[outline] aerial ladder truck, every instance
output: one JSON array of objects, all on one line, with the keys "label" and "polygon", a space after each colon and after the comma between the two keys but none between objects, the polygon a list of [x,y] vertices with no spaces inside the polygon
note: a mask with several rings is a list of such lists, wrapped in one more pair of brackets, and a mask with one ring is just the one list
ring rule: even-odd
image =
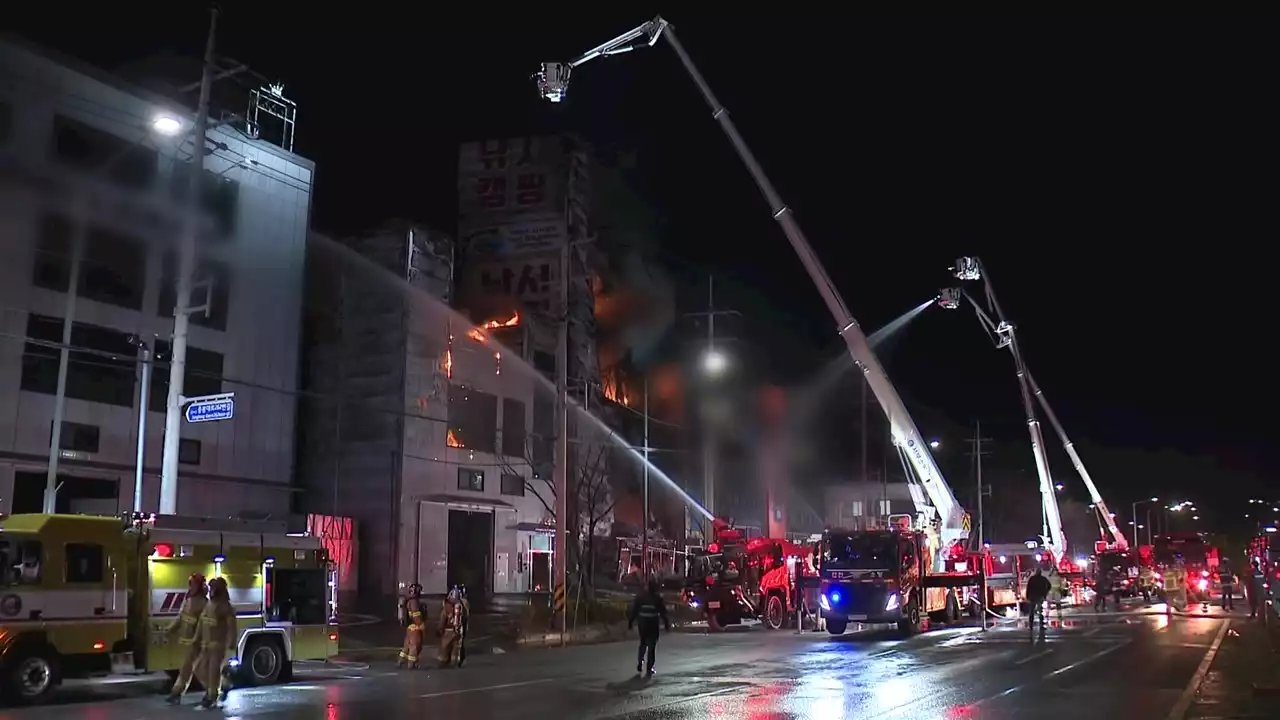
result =
[{"label": "aerial ladder truck", "polygon": [[[1018,344],[1014,325],[1007,320],[997,299],[987,270],[977,257],[965,257],[957,260],[952,270],[956,278],[963,281],[982,281],[987,310],[961,287],[942,289],[938,304],[945,309],[957,309],[963,300],[967,299],[983,327],[998,349],[1009,349],[1013,357],[1040,483],[1043,518],[1043,540],[1061,569],[1070,569],[1070,562],[1066,555],[1066,542],[1055,492],[1057,488],[1048,465],[1040,424],[1035,411],[1036,403],[1042,409],[1058,436],[1074,468],[1087,488],[1101,528],[1105,528],[1104,540],[1095,545],[1096,552],[1128,554],[1129,544],[1061,423],[1028,369]],[[1105,533],[1110,533],[1111,542],[1105,540]]]},{"label": "aerial ladder truck", "polygon": [[[665,39],[707,104],[713,119],[717,122],[765,199],[771,217],[777,222],[827,306],[839,334],[889,420],[893,441],[913,470],[919,488],[912,493],[918,517],[899,518],[899,529],[885,532],[880,545],[893,551],[883,559],[890,572],[877,571],[874,578],[858,568],[849,568],[854,574],[822,578],[833,589],[822,595],[823,613],[832,632],[858,616],[897,619],[907,629],[919,629],[921,612],[932,610],[941,598],[952,597],[941,609],[955,611],[951,587],[973,584],[973,574],[942,577],[958,547],[961,559],[971,523],[927,450],[913,421],[870,347],[868,341],[800,227],[790,207],[781,198],[730,117],[678,39],[670,23],[658,16],[566,62],[544,63],[534,77],[542,97],[552,102],[563,102],[572,72],[589,61],[652,46]],[[879,607],[863,612],[853,612],[851,603],[865,592],[877,592]],[[839,551],[824,553],[821,561],[835,573],[837,565],[846,564],[842,549],[850,544],[843,542]],[[838,589],[865,581],[856,592]],[[942,584],[935,588],[930,579],[938,579]],[[856,541],[859,532],[845,536]]]}]

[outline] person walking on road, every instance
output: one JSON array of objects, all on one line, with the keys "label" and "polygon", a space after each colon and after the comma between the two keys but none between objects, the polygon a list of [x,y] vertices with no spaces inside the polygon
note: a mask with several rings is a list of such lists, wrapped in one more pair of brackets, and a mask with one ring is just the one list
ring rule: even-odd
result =
[{"label": "person walking on road", "polygon": [[236,633],[236,613],[230,601],[227,581],[221,577],[216,577],[208,583],[210,597],[202,612],[200,619],[200,641],[202,648],[198,669],[199,679],[206,692],[199,707],[206,710],[215,708],[219,702],[225,702],[230,688],[224,669],[228,659],[228,650],[233,647]]},{"label": "person walking on road", "polygon": [[638,659],[636,669],[637,674],[643,672],[649,676],[653,676],[656,657],[656,647],[661,621],[669,632],[671,626],[664,600],[660,596],[657,580],[650,579],[646,590],[637,595],[634,599],[628,616],[628,631],[634,625],[638,627],[639,636]]},{"label": "person walking on road", "polygon": [[1034,642],[1037,618],[1039,621],[1041,642],[1045,640],[1046,633],[1045,620],[1045,604],[1052,587],[1049,579],[1043,575],[1041,570],[1037,568],[1034,574],[1028,581],[1026,591],[1030,611],[1029,615],[1031,635]]},{"label": "person walking on road", "polygon": [[1257,617],[1259,609],[1264,607],[1261,600],[1265,577],[1258,560],[1251,561],[1248,582],[1246,586],[1246,595],[1250,610],[1250,618],[1252,619]]},{"label": "person walking on road", "polygon": [[423,613],[422,586],[415,582],[410,585],[406,596],[400,601],[398,609],[399,621],[405,629],[404,641],[397,663],[397,668],[417,669],[422,648],[426,626]]},{"label": "person walking on road", "polygon": [[465,636],[469,621],[470,606],[462,586],[456,585],[449,592],[442,603],[438,627],[440,642],[437,659],[440,668],[445,668],[455,664],[460,668],[466,659]]},{"label": "person walking on road", "polygon": [[1230,611],[1234,610],[1234,592],[1236,581],[1234,572],[1227,560],[1224,558],[1219,567],[1219,573],[1222,589],[1222,606],[1224,610]]},{"label": "person walking on road", "polygon": [[182,697],[188,689],[201,654],[199,618],[208,601],[205,576],[194,572],[189,578],[189,587],[178,616],[166,631],[166,640],[171,643],[176,639],[180,647],[185,648],[185,653],[177,678],[166,699],[169,704],[176,705],[181,703]]},{"label": "person walking on road", "polygon": [[1107,601],[1107,597],[1111,592],[1111,579],[1109,573],[1099,565],[1096,569],[1094,575],[1094,586],[1095,594],[1093,608],[1095,612],[1106,612]]}]

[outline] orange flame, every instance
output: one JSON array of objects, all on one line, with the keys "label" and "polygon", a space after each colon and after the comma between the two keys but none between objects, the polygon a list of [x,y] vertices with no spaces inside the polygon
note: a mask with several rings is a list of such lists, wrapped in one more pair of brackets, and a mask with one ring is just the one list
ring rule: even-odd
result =
[{"label": "orange flame", "polygon": [[510,318],[505,321],[491,320],[477,327],[483,329],[491,329],[507,327],[513,327],[518,325],[520,321],[519,312],[513,314]]},{"label": "orange flame", "polygon": [[491,320],[475,327],[467,332],[468,337],[477,342],[485,343],[486,337],[483,330],[506,328],[518,326],[520,322],[520,316],[518,311],[505,321],[497,320]]},{"label": "orange flame", "polygon": [[465,446],[456,436],[453,430],[450,428],[447,432],[446,442],[447,446],[454,448],[465,448]]},{"label": "orange flame", "polygon": [[440,363],[441,370],[444,370],[448,379],[452,379],[452,352],[451,348],[452,342],[452,337],[450,337],[449,344],[445,351]]}]

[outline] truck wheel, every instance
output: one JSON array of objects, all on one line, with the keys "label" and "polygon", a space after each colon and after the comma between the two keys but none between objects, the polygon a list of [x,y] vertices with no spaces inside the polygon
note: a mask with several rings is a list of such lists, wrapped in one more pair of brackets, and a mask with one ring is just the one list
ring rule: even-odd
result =
[{"label": "truck wheel", "polygon": [[708,629],[712,632],[718,633],[725,631],[725,625],[721,620],[719,613],[712,612],[708,612],[707,617]]},{"label": "truck wheel", "polygon": [[52,652],[42,649],[20,650],[13,659],[7,663],[4,682],[7,697],[12,703],[22,705],[36,705],[45,703],[51,698],[60,682],[60,672],[56,658]]},{"label": "truck wheel", "polygon": [[767,601],[765,611],[764,624],[767,629],[775,630],[780,629],[785,625],[786,617],[786,611],[785,606],[781,597],[775,594],[770,596]]},{"label": "truck wheel", "polygon": [[826,626],[828,633],[834,636],[842,635],[845,631],[847,627],[847,620],[830,618],[826,620]]},{"label": "truck wheel", "polygon": [[904,618],[898,622],[899,631],[904,635],[914,635],[920,633],[921,619],[919,606],[914,596],[908,603],[904,611]]},{"label": "truck wheel", "polygon": [[960,617],[960,612],[957,597],[953,594],[948,594],[946,602],[944,622],[948,624],[953,624],[959,621]]},{"label": "truck wheel", "polygon": [[241,658],[241,669],[248,682],[255,686],[260,686],[274,684],[279,680],[284,664],[284,653],[279,641],[274,638],[258,638],[249,642],[246,648],[245,656]]}]

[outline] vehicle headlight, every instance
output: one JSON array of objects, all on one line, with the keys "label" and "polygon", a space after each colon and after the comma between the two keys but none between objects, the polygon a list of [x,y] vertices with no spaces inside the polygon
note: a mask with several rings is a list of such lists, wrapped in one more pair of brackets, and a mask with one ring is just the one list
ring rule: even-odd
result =
[{"label": "vehicle headlight", "polygon": [[886,601],[885,610],[886,612],[895,610],[900,607],[900,601],[898,593],[891,593]]}]

